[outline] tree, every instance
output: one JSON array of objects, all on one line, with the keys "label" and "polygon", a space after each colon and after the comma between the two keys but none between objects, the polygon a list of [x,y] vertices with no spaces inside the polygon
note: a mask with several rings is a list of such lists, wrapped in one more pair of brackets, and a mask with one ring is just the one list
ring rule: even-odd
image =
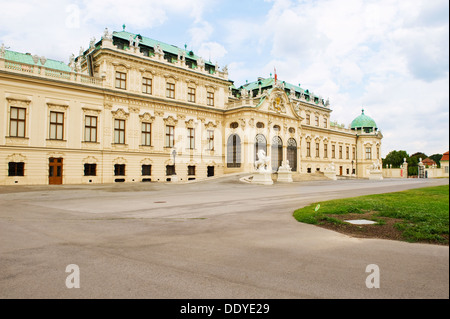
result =
[{"label": "tree", "polygon": [[413,175],[418,175],[418,164],[420,159],[422,159],[422,160],[428,157],[427,155],[421,152],[417,152],[412,155],[407,159],[408,165],[408,175],[412,176]]},{"label": "tree", "polygon": [[435,161],[437,165],[438,168],[440,168],[440,161],[443,155],[444,154],[434,154],[430,156],[429,157],[429,158]]},{"label": "tree", "polygon": [[398,151],[394,150],[389,153],[382,161],[385,168],[389,166],[390,164],[394,168],[400,168],[404,161],[404,158],[408,159],[409,157],[408,153],[406,151],[402,150]]}]

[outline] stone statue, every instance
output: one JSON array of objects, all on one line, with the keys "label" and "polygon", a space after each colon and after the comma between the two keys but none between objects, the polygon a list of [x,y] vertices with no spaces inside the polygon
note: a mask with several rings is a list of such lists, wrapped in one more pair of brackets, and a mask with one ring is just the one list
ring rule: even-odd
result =
[{"label": "stone statue", "polygon": [[325,171],[330,172],[335,172],[336,170],[334,162],[330,163],[325,169]]},{"label": "stone statue", "polygon": [[257,172],[262,173],[267,173],[271,172],[270,163],[270,157],[266,156],[266,154],[264,150],[259,150],[257,154],[258,154],[258,159],[255,163],[256,168]]},{"label": "stone statue", "polygon": [[279,170],[288,171],[292,170],[291,169],[290,165],[289,164],[289,160],[285,160],[287,161],[282,161],[282,165],[280,166]]},{"label": "stone statue", "polygon": [[228,67],[229,66],[225,65],[222,70],[224,73],[228,73]]},{"label": "stone statue", "polygon": [[199,68],[203,68],[205,65],[204,60],[200,57],[197,61],[197,65]]},{"label": "stone statue", "polygon": [[164,54],[162,48],[161,50],[160,44],[157,44],[155,48],[155,53],[160,54]]},{"label": "stone statue", "polygon": [[91,38],[90,42],[89,47],[92,48],[95,46],[96,38],[94,37],[92,38]]},{"label": "stone statue", "polygon": [[106,40],[112,40],[112,33],[109,32],[108,28],[105,28],[104,33],[102,38]]},{"label": "stone statue", "polygon": [[73,54],[72,54],[69,59],[69,63],[68,65],[73,71],[75,67],[74,58],[75,60],[75,55]]},{"label": "stone statue", "polygon": [[2,43],[1,47],[0,48],[0,57],[5,57],[5,55],[6,49],[4,44]]},{"label": "stone statue", "polygon": [[140,39],[137,35],[134,40],[134,45],[137,49],[139,47]]},{"label": "stone statue", "polygon": [[134,42],[133,35],[130,34],[129,39],[129,47],[131,48],[132,47]]},{"label": "stone statue", "polygon": [[372,170],[377,170],[375,171],[381,170],[381,165],[378,159],[377,160],[373,162],[372,166]]},{"label": "stone statue", "polygon": [[82,56],[84,54],[84,50],[83,47],[80,47],[79,54],[79,56]]}]

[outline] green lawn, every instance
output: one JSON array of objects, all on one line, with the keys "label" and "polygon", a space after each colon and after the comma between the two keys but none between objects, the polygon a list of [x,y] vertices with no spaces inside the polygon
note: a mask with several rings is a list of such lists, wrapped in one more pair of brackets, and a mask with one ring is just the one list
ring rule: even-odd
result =
[{"label": "green lawn", "polygon": [[295,211],[294,216],[298,221],[311,224],[338,223],[345,223],[338,219],[334,218],[329,215],[363,214],[373,212],[371,220],[378,221],[382,226],[387,218],[401,219],[392,226],[402,232],[403,239],[410,242],[427,242],[444,244],[448,245],[449,233],[449,185],[443,186],[431,187],[392,193],[365,196],[315,203]]}]

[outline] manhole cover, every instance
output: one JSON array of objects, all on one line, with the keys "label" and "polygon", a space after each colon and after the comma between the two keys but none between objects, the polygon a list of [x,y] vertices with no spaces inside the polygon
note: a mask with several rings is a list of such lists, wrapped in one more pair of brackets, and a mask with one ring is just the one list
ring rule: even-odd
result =
[{"label": "manhole cover", "polygon": [[359,225],[363,225],[376,224],[376,222],[368,220],[360,219],[362,220],[345,220],[345,222],[347,222],[351,224]]}]

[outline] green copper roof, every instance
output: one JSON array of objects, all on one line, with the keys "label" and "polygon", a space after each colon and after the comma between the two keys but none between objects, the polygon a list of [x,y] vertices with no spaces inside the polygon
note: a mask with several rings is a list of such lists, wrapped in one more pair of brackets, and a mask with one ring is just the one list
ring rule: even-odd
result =
[{"label": "green copper roof", "polygon": [[[188,54],[193,51],[180,48],[176,46],[167,44],[163,42],[151,39],[152,38],[145,37],[139,34],[142,39],[140,42],[142,45],[154,48],[159,44],[162,50],[169,53],[176,55],[183,51],[186,53],[186,57],[197,61],[200,57],[194,54],[192,55]],[[113,36],[124,40],[129,41],[130,35],[134,38],[138,35],[125,31],[119,31],[121,32],[114,31]],[[212,63],[203,59],[205,64],[209,65],[214,66]]]},{"label": "green copper roof", "polygon": [[[251,91],[252,90],[259,89],[260,85],[262,90],[268,87],[273,87],[275,84],[275,79],[271,77],[267,78],[262,78],[257,81],[251,82],[252,83],[247,83],[241,87]],[[319,97],[306,90],[305,90],[299,86],[294,85],[281,80],[284,84],[285,89],[290,90],[292,89],[297,92],[300,93],[308,95],[312,98],[315,97]],[[276,81],[280,82],[280,79]]]},{"label": "green copper roof", "polygon": [[[40,59],[40,57],[38,63],[34,63],[32,55],[17,52],[8,50],[6,50],[5,53],[5,59],[8,60],[16,62],[25,64],[42,66]],[[46,59],[44,66],[47,68],[53,69],[66,72],[70,72],[72,71],[70,67],[63,62],[50,59]]]},{"label": "green copper roof", "polygon": [[364,108],[362,111],[362,114],[360,115],[352,121],[351,125],[351,129],[366,128],[377,128],[377,126],[374,120],[368,116],[364,114]]}]

